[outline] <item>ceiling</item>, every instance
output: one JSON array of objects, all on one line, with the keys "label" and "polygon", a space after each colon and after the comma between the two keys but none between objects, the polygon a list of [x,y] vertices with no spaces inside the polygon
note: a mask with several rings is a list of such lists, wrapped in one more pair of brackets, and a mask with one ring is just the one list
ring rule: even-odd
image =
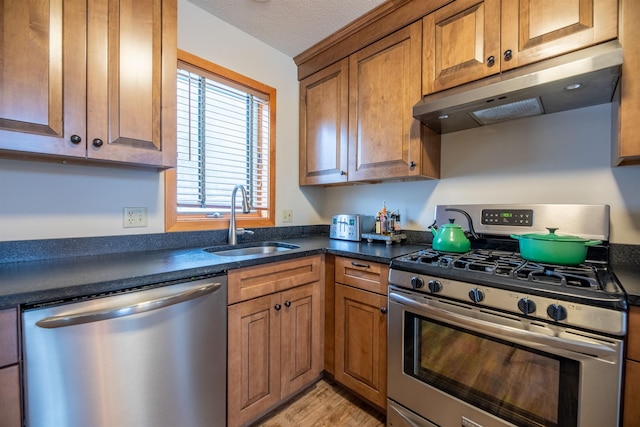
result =
[{"label": "ceiling", "polygon": [[188,0],[189,2],[214,15],[235,27],[247,33],[289,56],[294,57],[384,2],[385,0],[226,0]]}]

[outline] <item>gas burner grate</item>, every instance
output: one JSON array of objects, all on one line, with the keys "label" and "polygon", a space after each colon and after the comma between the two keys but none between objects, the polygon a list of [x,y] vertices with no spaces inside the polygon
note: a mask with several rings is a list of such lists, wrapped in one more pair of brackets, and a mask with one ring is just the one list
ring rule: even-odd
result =
[{"label": "gas burner grate", "polygon": [[478,249],[465,253],[457,253],[441,252],[431,249],[425,249],[400,258],[401,261],[415,264],[474,273],[498,276],[532,284],[543,284],[555,286],[563,286],[567,288],[579,288],[595,290],[599,290],[603,288],[597,274],[597,270],[593,265],[583,264],[576,266],[564,266],[541,263],[524,260],[518,252],[490,249]]},{"label": "gas burner grate", "polygon": [[523,259],[511,252],[487,250],[476,250],[476,251],[465,254],[456,259],[452,268],[462,269],[468,271],[481,272],[503,276],[511,276],[514,270],[523,263]]},{"label": "gas burner grate", "polygon": [[527,262],[520,268],[515,271],[515,278],[532,282],[542,283],[569,287],[588,288],[597,290],[600,289],[599,281],[596,273],[593,268],[586,265],[582,265],[574,267],[543,264],[531,262]]}]

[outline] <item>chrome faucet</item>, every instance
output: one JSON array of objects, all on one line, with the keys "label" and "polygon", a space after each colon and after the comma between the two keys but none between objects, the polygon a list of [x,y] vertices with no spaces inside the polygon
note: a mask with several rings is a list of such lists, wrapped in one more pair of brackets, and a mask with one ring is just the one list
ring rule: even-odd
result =
[{"label": "chrome faucet", "polygon": [[[242,212],[246,214],[250,212],[250,207],[248,198],[246,190],[244,186],[240,185],[236,185],[233,189],[231,197],[231,212],[229,229],[228,236],[228,245],[237,245],[237,235],[239,230],[236,229],[236,221],[235,217],[236,203],[236,193],[239,188],[242,194]],[[245,232],[249,234],[249,230],[240,229],[241,233],[244,234]]]}]

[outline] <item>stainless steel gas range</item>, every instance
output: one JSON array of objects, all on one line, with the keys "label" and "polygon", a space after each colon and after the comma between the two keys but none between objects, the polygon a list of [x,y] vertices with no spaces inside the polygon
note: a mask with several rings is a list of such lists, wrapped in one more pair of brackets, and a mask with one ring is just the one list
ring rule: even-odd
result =
[{"label": "stainless steel gas range", "polygon": [[[626,294],[608,267],[609,207],[603,205],[452,205],[436,207],[436,223],[440,225],[453,221],[467,229],[470,222],[478,238],[471,238],[471,250],[464,253],[443,252],[427,248],[392,260],[389,278],[388,395],[387,426],[438,426],[442,427],[537,426],[619,426],[623,351],[627,320]],[[509,235],[548,231],[547,227],[557,228],[561,234],[601,240],[601,244],[589,248],[585,262],[578,265],[557,265],[524,260],[519,253],[518,241]]]}]

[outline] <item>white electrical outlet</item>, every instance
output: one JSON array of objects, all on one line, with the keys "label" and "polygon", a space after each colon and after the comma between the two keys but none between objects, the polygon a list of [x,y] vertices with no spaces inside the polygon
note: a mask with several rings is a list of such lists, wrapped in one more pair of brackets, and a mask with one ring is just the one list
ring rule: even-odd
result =
[{"label": "white electrical outlet", "polygon": [[125,207],[123,210],[123,227],[125,228],[148,227],[148,216],[146,207]]},{"label": "white electrical outlet", "polygon": [[282,222],[285,223],[291,223],[292,221],[293,211],[290,209],[287,209],[283,210]]}]

